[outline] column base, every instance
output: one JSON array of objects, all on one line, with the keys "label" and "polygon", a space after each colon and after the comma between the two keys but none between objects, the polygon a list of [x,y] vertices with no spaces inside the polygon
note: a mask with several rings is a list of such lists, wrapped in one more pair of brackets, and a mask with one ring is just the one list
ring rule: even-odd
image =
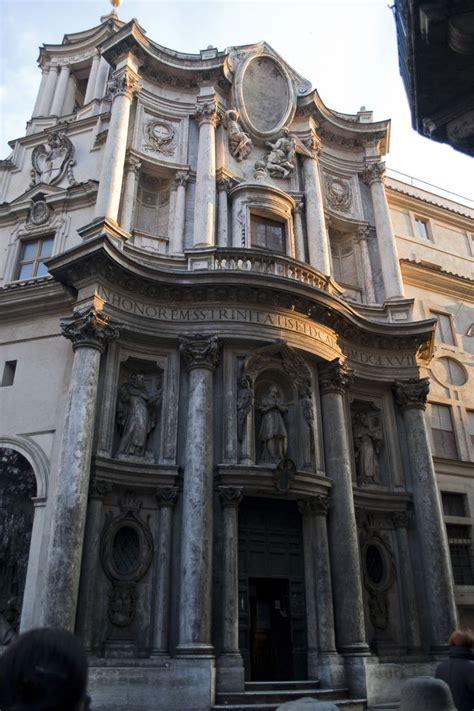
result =
[{"label": "column base", "polygon": [[345,685],[349,690],[351,698],[367,698],[367,667],[375,662],[368,654],[364,655],[357,653],[355,654],[344,654],[345,678]]},{"label": "column base", "polygon": [[176,655],[180,657],[214,657],[215,655],[213,646],[209,644],[203,643],[185,643],[177,646],[176,651]]},{"label": "column base", "polygon": [[323,688],[343,688],[346,682],[345,665],[345,660],[336,652],[331,652],[329,653],[321,653],[318,655],[318,659],[315,671],[315,678],[319,679]]},{"label": "column base", "polygon": [[244,692],[245,688],[245,679],[243,661],[240,653],[224,653],[218,657],[216,664],[216,688],[218,693],[240,692]]}]

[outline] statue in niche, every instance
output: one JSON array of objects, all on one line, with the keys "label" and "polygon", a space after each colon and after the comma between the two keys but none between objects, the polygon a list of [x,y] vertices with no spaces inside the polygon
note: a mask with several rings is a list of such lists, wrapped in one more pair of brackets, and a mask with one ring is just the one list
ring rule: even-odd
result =
[{"label": "statue in niche", "polygon": [[117,414],[117,421],[120,432],[120,439],[118,449],[119,458],[139,458],[146,457],[152,460],[152,454],[146,451],[148,437],[157,425],[157,407],[161,394],[161,387],[154,393],[149,392],[146,384],[144,375],[139,373],[133,373],[125,383],[120,387]]},{"label": "statue in niche", "polygon": [[239,121],[239,115],[236,109],[232,109],[225,112],[224,125],[229,134],[229,146],[231,155],[237,159],[240,162],[249,156],[253,146],[251,138],[241,127]]},{"label": "statue in niche", "polygon": [[369,597],[368,602],[370,619],[373,625],[376,630],[385,631],[389,624],[389,607],[386,593],[373,591],[369,591]]},{"label": "statue in niche", "polygon": [[379,475],[378,456],[381,450],[383,438],[382,437],[382,431],[378,423],[375,426],[371,423],[367,412],[361,410],[354,412],[352,423],[355,454],[359,484],[363,486],[380,483]]},{"label": "statue in niche", "polygon": [[237,429],[239,442],[242,442],[244,435],[244,430],[248,415],[253,405],[254,395],[252,384],[252,382],[249,376],[242,376],[239,382],[239,386],[237,398]]},{"label": "statue in niche", "polygon": [[306,431],[303,443],[304,457],[304,466],[311,466],[312,462],[314,446],[314,424],[315,416],[313,404],[311,387],[307,384],[303,384],[299,386],[299,394],[303,416],[307,425],[307,431]]},{"label": "statue in niche", "polygon": [[258,410],[262,413],[262,417],[259,435],[260,440],[262,443],[262,450],[261,461],[279,461],[286,458],[287,454],[287,445],[288,435],[283,417],[286,413],[288,408],[282,404],[281,393],[277,386],[272,385],[269,390],[268,394],[258,403]]},{"label": "statue in niche", "polygon": [[272,177],[281,178],[288,178],[295,171],[295,161],[296,145],[293,137],[287,128],[284,128],[280,136],[275,143],[267,141],[266,144],[272,150],[265,156],[266,168]]}]

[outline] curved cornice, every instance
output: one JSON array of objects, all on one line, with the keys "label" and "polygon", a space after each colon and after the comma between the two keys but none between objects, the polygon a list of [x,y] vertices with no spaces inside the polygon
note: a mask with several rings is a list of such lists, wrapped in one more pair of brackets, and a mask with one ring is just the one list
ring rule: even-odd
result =
[{"label": "curved cornice", "polygon": [[43,44],[40,50],[39,56],[37,61],[40,66],[44,66],[47,62],[52,60],[58,62],[76,60],[78,61],[83,57],[91,56],[96,53],[96,47],[109,37],[115,34],[124,23],[116,18],[109,16],[106,21],[95,27],[83,32],[64,35],[63,40],[61,44]]}]

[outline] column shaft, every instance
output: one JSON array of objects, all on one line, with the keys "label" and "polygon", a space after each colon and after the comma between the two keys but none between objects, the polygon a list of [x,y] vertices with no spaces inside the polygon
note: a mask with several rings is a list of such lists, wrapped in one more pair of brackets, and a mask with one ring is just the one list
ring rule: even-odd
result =
[{"label": "column shaft", "polygon": [[215,140],[215,130],[217,123],[217,113],[215,101],[204,104],[199,104],[197,108],[196,117],[200,125],[195,197],[194,224],[194,237],[193,246],[212,246],[215,241],[216,184],[216,163]]},{"label": "column shaft", "polygon": [[406,645],[409,651],[420,650],[420,640],[419,617],[413,578],[413,567],[407,529],[409,518],[407,513],[393,513],[392,518],[397,529],[398,558],[400,567],[400,574],[403,600],[402,601],[405,613],[406,635]]},{"label": "column shaft", "polygon": [[93,58],[90,72],[87,85],[84,101],[84,105],[88,104],[94,97],[94,91],[97,79],[98,70],[99,68],[100,58],[98,54],[95,54]]},{"label": "column shaft", "polygon": [[304,554],[305,576],[306,614],[307,645],[308,659],[308,678],[313,679],[317,678],[318,670],[318,627],[316,599],[313,540],[314,540],[313,517],[310,502],[303,501],[298,504],[302,515],[303,540]]},{"label": "column shaft", "polygon": [[66,95],[70,72],[70,67],[67,65],[62,65],[54,93],[50,111],[50,114],[58,116],[62,116],[64,102]]},{"label": "column shaft", "polygon": [[430,615],[430,624],[431,646],[434,651],[446,648],[448,637],[457,624],[457,616],[448,545],[429,442],[425,419],[423,412],[429,388],[429,379],[424,379],[396,383],[397,399],[403,413],[406,440],[412,478],[414,512],[425,584],[424,589]]},{"label": "column shaft", "polygon": [[230,181],[225,178],[218,179],[218,211],[217,234],[217,245],[220,247],[228,247],[228,191],[230,187]]},{"label": "column shaft", "polygon": [[188,174],[184,172],[178,172],[176,176],[176,191],[174,228],[172,238],[172,252],[181,254],[184,250],[185,209],[186,203],[186,185],[188,178]]},{"label": "column shaft", "polygon": [[105,93],[106,84],[110,69],[110,66],[106,60],[102,57],[100,57],[99,67],[98,70],[92,98],[98,100],[102,99]]},{"label": "column shaft", "polygon": [[305,251],[304,236],[302,218],[301,212],[302,208],[302,204],[300,203],[295,207],[294,214],[294,226],[296,245],[296,258],[300,261],[304,262],[306,258],[305,255]]},{"label": "column shaft", "polygon": [[367,243],[367,230],[359,230],[359,240],[358,242],[360,251],[360,255],[363,272],[363,287],[367,301],[370,304],[375,303],[375,294],[373,280],[373,275]]},{"label": "column shaft", "polygon": [[326,275],[330,275],[330,264],[329,243],[324,214],[323,203],[318,166],[318,162],[316,158],[305,157],[303,163],[305,186],[305,197],[306,223],[309,257],[309,261],[311,265]]},{"label": "column shaft", "polygon": [[38,622],[36,618],[35,611],[39,591],[38,580],[42,539],[44,532],[45,510],[46,498],[37,499],[33,499],[34,505],[34,514],[27,571],[23,596],[23,603],[21,612],[20,629],[21,633],[38,626]]},{"label": "column shaft", "polygon": [[42,68],[42,73],[40,85],[38,91],[37,96],[33,110],[32,117],[40,116],[44,98],[46,86],[49,74],[49,72],[46,68]]},{"label": "column shaft", "polygon": [[155,610],[152,641],[152,655],[169,654],[169,632],[171,556],[173,509],[177,496],[177,488],[171,487],[157,490],[157,498],[160,509],[159,529],[158,538],[155,554],[155,567],[157,572],[156,581],[156,587]]},{"label": "column shaft", "polygon": [[126,176],[121,208],[121,219],[120,223],[122,228],[128,232],[131,232],[133,221],[133,212],[135,203],[137,178],[141,165],[140,161],[136,157],[129,155],[126,160],[125,163]]},{"label": "column shaft", "polygon": [[44,116],[49,116],[51,113],[51,105],[55,91],[58,75],[58,67],[56,66],[49,67],[47,79],[44,90],[39,111],[39,115]]}]

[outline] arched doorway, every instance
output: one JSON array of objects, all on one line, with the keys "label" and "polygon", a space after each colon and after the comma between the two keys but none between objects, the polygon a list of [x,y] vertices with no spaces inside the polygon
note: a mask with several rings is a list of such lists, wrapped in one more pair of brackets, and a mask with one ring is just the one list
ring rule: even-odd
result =
[{"label": "arched doorway", "polygon": [[18,633],[24,594],[34,514],[33,498],[37,495],[36,479],[30,464],[23,455],[12,449],[0,447],[0,645],[9,644]]}]

